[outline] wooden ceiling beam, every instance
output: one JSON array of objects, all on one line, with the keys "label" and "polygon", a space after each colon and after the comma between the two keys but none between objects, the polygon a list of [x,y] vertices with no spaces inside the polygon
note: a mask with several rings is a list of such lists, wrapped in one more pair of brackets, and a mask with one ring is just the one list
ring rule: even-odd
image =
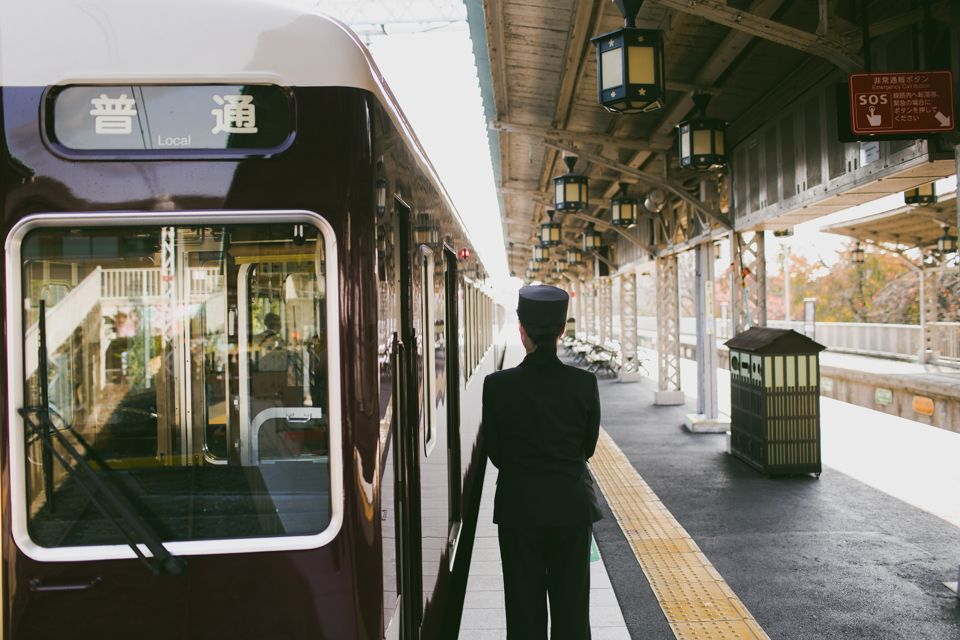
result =
[{"label": "wooden ceiling beam", "polygon": [[578,0],[565,56],[565,63],[561,78],[561,83],[557,101],[557,106],[552,126],[563,130],[568,124],[573,105],[590,47],[589,37],[599,24],[599,16],[603,14],[602,5],[598,0]]},{"label": "wooden ceiling beam", "polygon": [[695,2],[688,0],[653,0],[658,4],[698,16],[719,24],[789,47],[827,59],[849,73],[863,71],[863,61],[858,54],[837,39],[818,36],[730,6],[720,0]]}]

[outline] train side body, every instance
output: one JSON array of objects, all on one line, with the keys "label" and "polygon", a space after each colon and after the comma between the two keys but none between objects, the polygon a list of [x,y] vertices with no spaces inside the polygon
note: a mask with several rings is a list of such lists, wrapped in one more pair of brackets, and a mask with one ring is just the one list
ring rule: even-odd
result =
[{"label": "train side body", "polygon": [[[318,16],[260,3],[210,2],[133,8],[122,2],[4,6],[0,18],[2,117],[5,160],[0,165],[5,256],[1,264],[4,382],[0,387],[0,477],[2,481],[3,637],[298,638],[437,637],[464,510],[478,463],[479,399],[483,376],[494,368],[492,304],[464,273],[477,265],[459,256],[473,250],[455,210],[364,49],[343,26]],[[289,135],[271,149],[161,149],[164,142],[188,137],[161,135],[152,151],[69,149],[58,143],[51,106],[70,87],[144,88],[220,86],[278,88],[289,104]],[[152,575],[100,517],[59,463],[48,456],[20,413],[51,393],[55,428],[110,476],[120,496],[188,566],[182,575]],[[271,314],[281,318],[282,366],[271,368],[266,342]],[[153,300],[147,288],[155,275],[160,289],[174,276],[181,287],[177,304]],[[242,495],[244,513],[216,513],[222,497]],[[119,445],[136,412],[137,443]],[[150,484],[152,477],[176,478],[186,489]],[[126,288],[108,299],[107,286],[123,275]],[[37,332],[46,337],[47,363],[37,353]],[[26,25],[47,24],[31,40]],[[300,511],[316,495],[323,495],[308,514]],[[172,516],[154,497],[170,498]],[[422,243],[425,226],[440,232]],[[166,253],[179,260],[166,274]],[[60,444],[52,448],[77,468]]]}]

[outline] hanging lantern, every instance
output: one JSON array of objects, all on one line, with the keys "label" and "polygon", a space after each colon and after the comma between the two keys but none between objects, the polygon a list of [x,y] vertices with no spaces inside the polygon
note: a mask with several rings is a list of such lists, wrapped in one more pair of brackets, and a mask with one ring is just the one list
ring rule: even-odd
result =
[{"label": "hanging lantern", "polygon": [[414,228],[414,235],[415,243],[419,245],[426,245],[433,248],[439,247],[440,241],[440,228],[439,224],[431,223],[430,216],[428,213],[421,213],[417,215],[417,223]]},{"label": "hanging lantern", "polygon": [[578,266],[582,264],[582,253],[580,249],[574,248],[567,249],[566,260],[568,267]]},{"label": "hanging lantern", "polygon": [[943,235],[937,239],[938,252],[941,254],[953,253],[957,251],[957,237],[948,235],[948,227],[944,225],[943,228]]},{"label": "hanging lantern", "polygon": [[539,262],[532,258],[530,258],[528,262],[528,271],[534,274],[538,274],[541,270],[541,266]]},{"label": "hanging lantern", "polygon": [[706,117],[706,108],[712,95],[705,93],[694,94],[693,99],[699,111],[699,115],[679,124],[680,148],[680,167],[697,170],[712,170],[725,166],[724,136],[726,124],[723,120]]},{"label": "hanging lantern", "polygon": [[598,82],[598,101],[607,110],[616,113],[633,114],[655,110],[664,105],[666,92],[665,83],[663,35],[661,31],[637,29],[635,19],[643,0],[615,0],[625,20],[624,28],[591,39],[596,46]]},{"label": "hanging lantern", "polygon": [[905,204],[913,204],[923,206],[936,203],[938,200],[935,183],[930,183],[914,189],[906,191],[904,195]]},{"label": "hanging lantern", "polygon": [[568,268],[566,261],[562,260],[558,260],[555,264],[556,273],[561,274],[566,272]]},{"label": "hanging lantern", "polygon": [[590,223],[588,228],[583,235],[583,252],[590,252],[598,250],[602,245],[601,234],[594,229],[594,224]]},{"label": "hanging lantern", "polygon": [[854,264],[863,264],[865,261],[865,253],[861,246],[860,242],[857,242],[856,247],[852,252],[852,260]]},{"label": "hanging lantern", "polygon": [[637,221],[639,201],[635,198],[626,196],[627,183],[620,183],[620,195],[610,200],[611,214],[611,224],[621,227],[630,228],[634,227]]},{"label": "hanging lantern", "polygon": [[587,191],[588,177],[574,173],[573,169],[578,159],[576,155],[565,155],[563,159],[568,168],[568,173],[553,178],[555,191],[555,209],[561,211],[576,211],[584,209],[588,206],[588,195]]},{"label": "hanging lantern", "polygon": [[561,244],[561,224],[553,221],[554,211],[549,209],[547,213],[549,220],[541,224],[541,231],[540,235],[542,244],[550,246],[556,246]]},{"label": "hanging lantern", "polygon": [[549,246],[542,243],[534,246],[534,260],[539,263],[542,262],[547,262],[549,259]]}]

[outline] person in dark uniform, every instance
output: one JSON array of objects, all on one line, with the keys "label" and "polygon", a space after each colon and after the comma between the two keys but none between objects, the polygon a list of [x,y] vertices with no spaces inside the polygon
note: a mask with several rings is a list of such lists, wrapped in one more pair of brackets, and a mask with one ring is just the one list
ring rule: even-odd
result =
[{"label": "person in dark uniform", "polygon": [[595,450],[599,435],[600,407],[597,379],[592,373],[563,364],[556,355],[557,342],[564,331],[569,295],[558,287],[529,285],[520,290],[518,306],[521,339],[528,355],[517,367],[488,375],[483,388],[482,429],[485,451],[499,471],[493,516],[498,528],[504,582],[508,640],[547,640],[547,597],[550,604],[552,640],[589,640],[589,561],[593,523],[601,519],[594,484],[586,463]]}]

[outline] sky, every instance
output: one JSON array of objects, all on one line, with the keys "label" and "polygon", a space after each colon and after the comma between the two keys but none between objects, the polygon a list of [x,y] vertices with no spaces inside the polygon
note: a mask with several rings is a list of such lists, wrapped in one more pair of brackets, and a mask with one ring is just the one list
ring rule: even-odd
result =
[{"label": "sky", "polygon": [[502,281],[508,277],[500,212],[493,172],[482,101],[469,31],[466,22],[458,22],[426,32],[365,37],[372,55],[455,204],[493,281]]}]

